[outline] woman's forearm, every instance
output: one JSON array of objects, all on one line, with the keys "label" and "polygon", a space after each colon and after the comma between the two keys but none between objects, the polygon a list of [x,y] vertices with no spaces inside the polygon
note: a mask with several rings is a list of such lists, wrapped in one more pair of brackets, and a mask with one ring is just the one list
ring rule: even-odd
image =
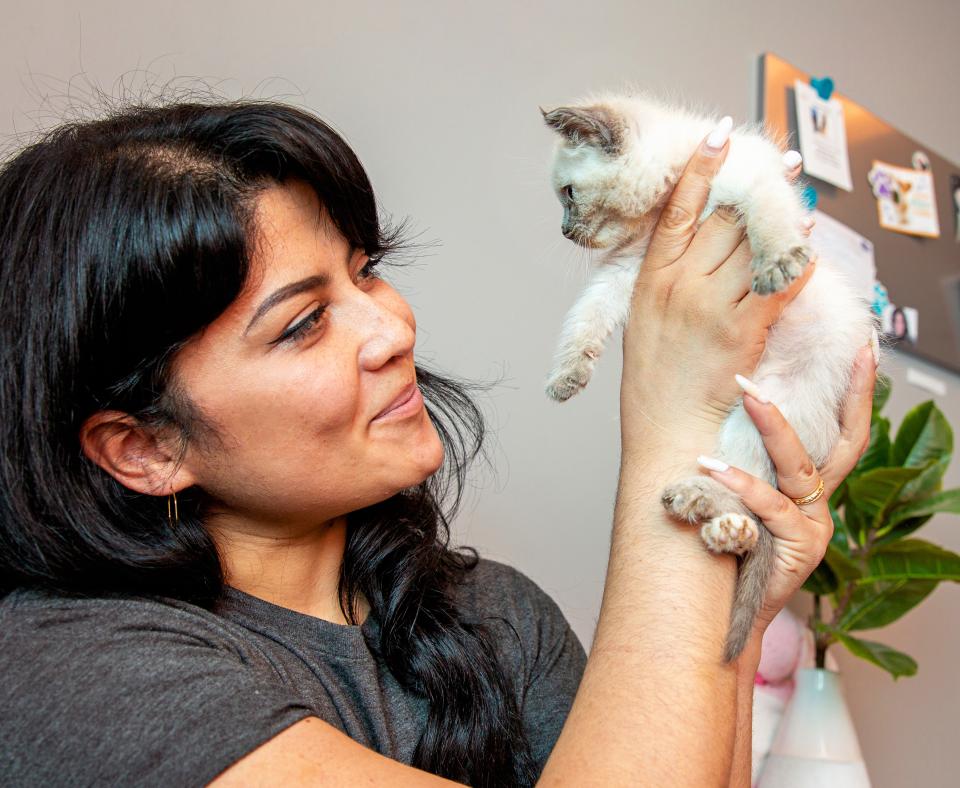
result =
[{"label": "woman's forearm", "polygon": [[693,470],[692,458],[709,449],[710,438],[706,436],[680,447],[675,443],[624,444],[607,576],[599,620],[583,679],[565,725],[539,784],[656,785],[726,786],[731,772],[737,689],[737,666],[722,663],[722,649],[729,622],[736,568],[734,556],[711,554],[705,549],[697,529],[670,521],[658,499],[665,484]]}]

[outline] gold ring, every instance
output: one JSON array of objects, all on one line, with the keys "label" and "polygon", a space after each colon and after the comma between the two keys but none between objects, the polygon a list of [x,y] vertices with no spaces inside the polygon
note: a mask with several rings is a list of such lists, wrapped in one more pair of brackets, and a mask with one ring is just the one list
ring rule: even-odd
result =
[{"label": "gold ring", "polygon": [[793,502],[798,506],[805,505],[815,502],[823,495],[824,489],[824,482],[821,476],[818,487],[811,493],[800,498],[792,498]]}]

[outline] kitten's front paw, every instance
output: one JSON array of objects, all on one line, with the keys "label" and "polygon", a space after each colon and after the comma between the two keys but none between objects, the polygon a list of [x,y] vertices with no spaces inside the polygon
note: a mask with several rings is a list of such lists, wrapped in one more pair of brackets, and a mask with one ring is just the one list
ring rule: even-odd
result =
[{"label": "kitten's front paw", "polygon": [[719,553],[728,552],[740,555],[752,549],[757,543],[759,536],[759,526],[753,518],[740,513],[727,513],[711,519],[701,527],[701,537],[711,551]]},{"label": "kitten's front paw", "polygon": [[719,503],[730,496],[720,488],[719,483],[707,477],[692,477],[675,483],[667,487],[662,494],[661,502],[667,511],[675,517],[693,524],[715,517],[720,512]]},{"label": "kitten's front paw", "polygon": [[753,262],[754,275],[752,279],[752,290],[757,293],[763,295],[769,294],[783,290],[802,273],[810,257],[810,251],[805,246],[797,246],[781,257],[774,259],[763,259],[757,258]]},{"label": "kitten's front paw", "polygon": [[558,402],[564,402],[579,392],[586,385],[586,381],[580,381],[573,377],[561,377],[551,378],[548,382],[545,390],[548,396],[552,399]]},{"label": "kitten's front paw", "polygon": [[565,401],[573,396],[586,386],[591,377],[598,351],[592,350],[583,352],[575,364],[567,364],[556,369],[549,376],[546,387],[546,393],[552,399],[559,402]]}]

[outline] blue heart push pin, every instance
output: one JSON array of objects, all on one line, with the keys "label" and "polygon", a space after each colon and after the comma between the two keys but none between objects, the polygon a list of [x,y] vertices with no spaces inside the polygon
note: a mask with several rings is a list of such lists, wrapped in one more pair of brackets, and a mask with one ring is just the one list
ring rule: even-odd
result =
[{"label": "blue heart push pin", "polygon": [[810,84],[816,91],[821,99],[825,101],[829,100],[834,88],[833,80],[829,77],[825,77],[821,78],[810,78]]}]

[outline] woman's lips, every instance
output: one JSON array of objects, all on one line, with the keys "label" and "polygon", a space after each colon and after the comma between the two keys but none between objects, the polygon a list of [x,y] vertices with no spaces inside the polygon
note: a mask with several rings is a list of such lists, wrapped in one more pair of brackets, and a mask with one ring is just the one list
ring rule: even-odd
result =
[{"label": "woman's lips", "polygon": [[423,399],[417,383],[413,383],[401,391],[396,399],[375,417],[372,421],[380,421],[388,419],[400,419],[418,413],[423,406]]}]

